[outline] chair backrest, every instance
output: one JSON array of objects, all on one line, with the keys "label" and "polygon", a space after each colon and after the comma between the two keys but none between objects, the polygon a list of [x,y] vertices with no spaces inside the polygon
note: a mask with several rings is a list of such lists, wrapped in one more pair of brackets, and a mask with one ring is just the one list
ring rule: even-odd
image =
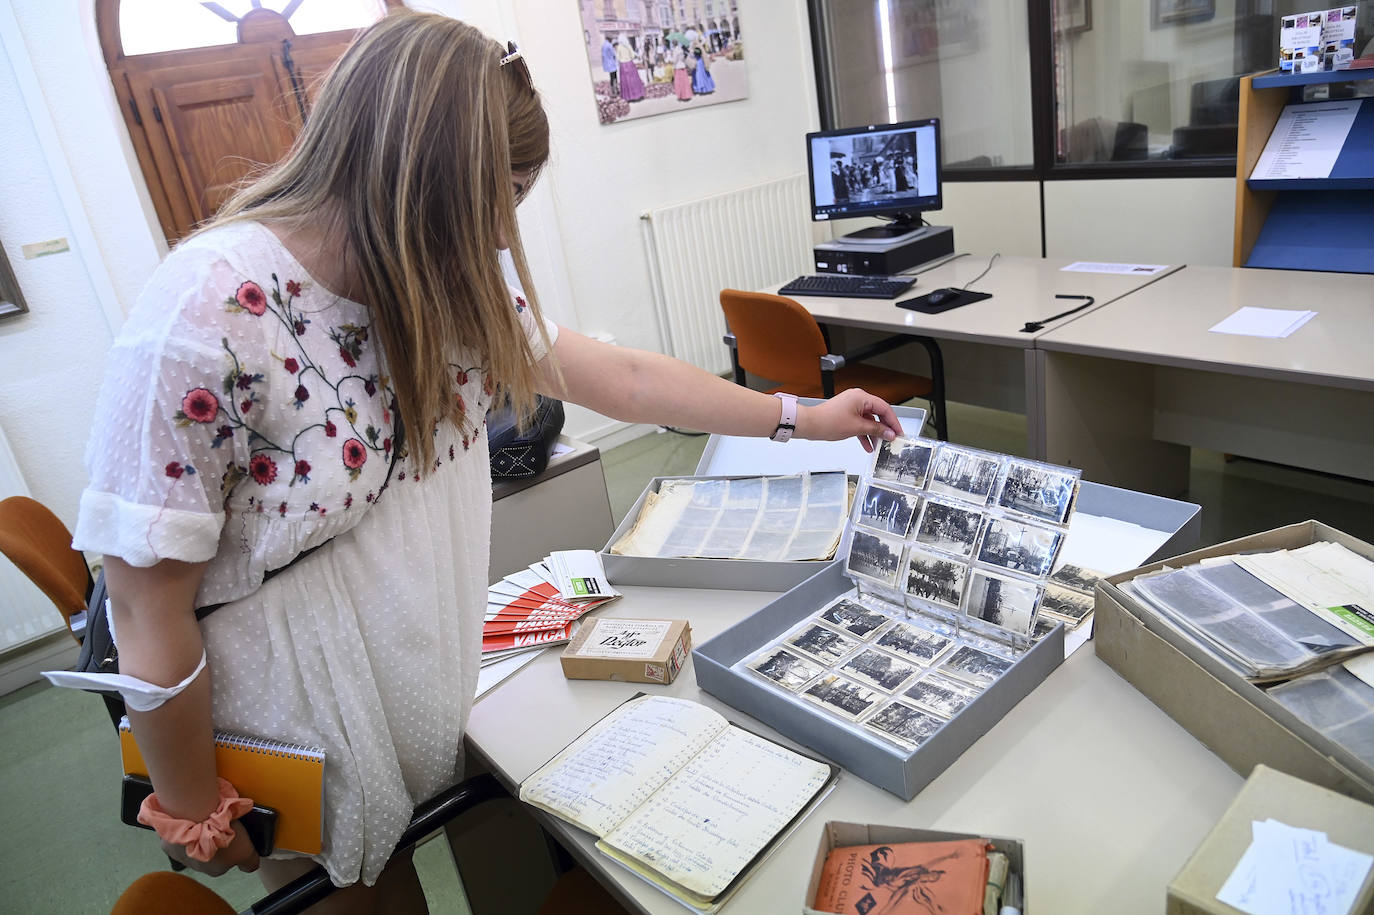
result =
[{"label": "chair backrest", "polygon": [[85,609],[91,581],[89,570],[82,554],[73,548],[71,534],[61,520],[41,503],[25,496],[12,496],[0,502],[0,550],[49,597],[67,619]]},{"label": "chair backrest", "polygon": [[828,352],[825,340],[816,321],[803,306],[791,299],[771,294],[725,289],[720,292],[720,300],[730,329],[736,337],[739,363],[747,372],[786,386],[818,389],[821,382],[820,357]]}]

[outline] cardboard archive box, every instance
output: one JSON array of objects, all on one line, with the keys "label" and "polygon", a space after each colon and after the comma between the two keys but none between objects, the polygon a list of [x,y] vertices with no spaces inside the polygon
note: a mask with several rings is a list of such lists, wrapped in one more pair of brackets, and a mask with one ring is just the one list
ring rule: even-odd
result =
[{"label": "cardboard archive box", "polygon": [[690,625],[684,620],[640,620],[609,617],[586,620],[561,654],[561,664],[565,677],[572,679],[590,679],[665,684],[672,683],[685,662],[691,646]]},{"label": "cardboard archive box", "polygon": [[858,824],[830,820],[823,829],[819,847],[804,899],[803,912],[807,915],[832,915],[813,908],[824,863],[829,852],[836,848],[861,845],[894,844],[909,842],[939,842],[986,838],[995,850],[1009,856],[1010,872],[1020,876],[1022,891],[1021,915],[1028,915],[1026,884],[1025,858],[1022,844],[1019,840],[978,835],[874,824]]},{"label": "cardboard archive box", "polygon": [[[1259,764],[1214,829],[1207,836],[1167,888],[1166,915],[1236,915],[1241,911],[1216,899],[1217,895],[1252,842],[1252,822],[1272,818],[1292,827],[1323,831],[1331,843],[1368,854],[1374,854],[1374,808]],[[1374,912],[1374,870],[1367,874],[1351,913]]]},{"label": "cardboard archive box", "polygon": [[692,651],[698,687],[763,722],[792,739],[820,753],[856,775],[908,801],[949,766],[1064,660],[1064,626],[1059,626],[1023,654],[1000,678],[914,751],[904,750],[769,684],[751,673],[732,670],[733,665],[753,654],[853,586],[838,561]]},{"label": "cardboard archive box", "polygon": [[1259,763],[1367,802],[1374,802],[1374,767],[1316,730],[1125,592],[1118,585],[1142,573],[1186,566],[1210,557],[1249,552],[1295,549],[1323,539],[1338,543],[1365,557],[1374,559],[1374,547],[1317,521],[1307,521],[1216,545],[1110,577],[1097,586],[1094,639],[1098,656],[1235,770],[1245,776]]}]

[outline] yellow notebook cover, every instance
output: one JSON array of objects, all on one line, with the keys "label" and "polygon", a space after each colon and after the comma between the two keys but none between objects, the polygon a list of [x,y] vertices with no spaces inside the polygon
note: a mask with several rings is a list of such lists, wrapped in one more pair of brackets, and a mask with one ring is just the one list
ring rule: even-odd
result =
[{"label": "yellow notebook cover", "polygon": [[[319,749],[216,731],[215,736],[216,772],[235,786],[241,796],[251,798],[257,805],[274,809],[278,815],[275,839],[275,848],[316,855],[321,851],[324,751]],[[122,762],[125,774],[147,777],[147,768],[135,741],[127,717],[121,721],[119,731]]]}]

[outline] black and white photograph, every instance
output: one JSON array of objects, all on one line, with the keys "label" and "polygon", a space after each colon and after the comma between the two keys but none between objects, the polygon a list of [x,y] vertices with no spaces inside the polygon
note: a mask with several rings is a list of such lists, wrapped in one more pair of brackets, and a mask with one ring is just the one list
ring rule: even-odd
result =
[{"label": "black and white photograph", "polygon": [[929,483],[926,488],[932,492],[948,495],[979,504],[986,504],[996,482],[1001,465],[999,460],[993,456],[950,446],[940,448],[934,459]]},{"label": "black and white photograph", "polygon": [[995,504],[1007,509],[1057,524],[1065,523],[1071,510],[1081,473],[1030,462],[1011,461]]},{"label": "black and white photograph", "polygon": [[1032,630],[1036,608],[1042,590],[1036,585],[1017,581],[978,570],[971,573],[966,607],[968,615],[1018,634],[1029,636]]},{"label": "black and white photograph", "polygon": [[734,509],[757,508],[761,505],[763,494],[763,479],[758,476],[728,480],[728,487],[725,497],[725,507]]},{"label": "black and white photograph", "polygon": [[901,701],[895,700],[885,706],[864,722],[864,726],[889,739],[914,750],[927,740],[946,722]]},{"label": "black and white photograph", "polygon": [[846,566],[850,573],[871,578],[889,586],[895,585],[904,546],[902,541],[875,534],[866,533],[855,528]]},{"label": "black and white photograph", "polygon": [[823,663],[828,667],[858,647],[860,643],[827,627],[815,624],[806,624],[787,639],[786,643],[801,652]]},{"label": "black and white photograph", "polygon": [[798,691],[809,682],[824,673],[826,669],[807,659],[781,648],[773,648],[762,653],[746,663],[747,667],[786,689],[793,692]]},{"label": "black and white photograph", "polygon": [[890,621],[891,617],[879,611],[871,609],[846,598],[842,598],[822,612],[820,618],[834,627],[863,640],[869,640],[879,628]]},{"label": "black and white photograph", "polygon": [[867,488],[860,507],[858,523],[905,539],[910,528],[913,517],[920,504],[919,496],[888,488],[871,482]]},{"label": "black and white photograph", "polygon": [[840,671],[856,680],[876,687],[886,692],[894,692],[922,669],[885,652],[869,649],[865,649],[854,655],[841,666]]},{"label": "black and white photograph", "polygon": [[766,477],[764,491],[764,511],[790,510],[794,512],[802,507],[805,500],[805,481],[801,475]]},{"label": "black and white photograph", "polygon": [[1031,636],[1032,640],[1038,641],[1050,634],[1057,625],[1067,625],[1064,620],[1058,618],[1050,615],[1042,614],[1037,614],[1035,626]]},{"label": "black and white photograph", "polygon": [[1049,585],[1046,589],[1040,608],[1042,613],[1049,613],[1070,621],[1075,625],[1087,617],[1094,610],[1094,596],[1054,585]]},{"label": "black and white photograph", "polygon": [[1046,576],[1052,567],[1063,540],[1062,532],[1050,528],[1018,522],[1007,518],[994,517],[989,519],[978,552],[978,561],[1036,578]]},{"label": "black and white photograph", "polygon": [[913,684],[904,691],[903,695],[921,707],[946,718],[952,718],[982,693],[979,688],[963,682],[947,678],[931,672]]},{"label": "black and white photograph", "polygon": [[923,545],[964,558],[971,556],[985,517],[979,510],[931,500],[926,500],[918,525],[915,539]]},{"label": "black and white photograph", "polygon": [[920,488],[924,486],[935,444],[926,440],[899,437],[890,442],[885,441],[881,443],[876,454],[873,470],[874,478],[892,481],[913,488]]},{"label": "black and white photograph", "polygon": [[834,712],[850,719],[857,719],[885,698],[882,694],[868,687],[835,674],[831,674],[815,682],[802,693],[804,697],[813,701]]},{"label": "black and white photograph", "polygon": [[901,621],[895,621],[892,625],[880,634],[875,644],[915,663],[922,665],[930,665],[951,643],[950,639],[932,631]]},{"label": "black and white photograph", "polygon": [[994,681],[1012,665],[1012,661],[967,645],[963,645],[954,651],[940,669],[944,673],[982,685],[987,685]]},{"label": "black and white photograph", "polygon": [[906,593],[913,597],[939,604],[957,610],[962,597],[967,569],[965,564],[947,557],[913,548],[909,554],[907,572],[904,585]]},{"label": "black and white photograph", "polygon": [[1089,594],[1093,593],[1097,582],[1104,577],[1102,573],[1075,564],[1065,563],[1051,574],[1047,581],[1048,584],[1056,584],[1070,589],[1084,592]]}]

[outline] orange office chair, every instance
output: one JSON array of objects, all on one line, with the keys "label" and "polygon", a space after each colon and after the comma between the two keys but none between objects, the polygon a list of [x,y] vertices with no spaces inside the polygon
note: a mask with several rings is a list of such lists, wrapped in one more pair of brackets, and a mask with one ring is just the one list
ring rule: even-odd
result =
[{"label": "orange office chair", "polygon": [[69,631],[79,643],[81,638],[71,629],[71,616],[86,610],[88,597],[93,586],[93,580],[83,554],[72,547],[72,536],[61,520],[41,503],[25,496],[12,496],[0,502],[0,552],[7,557],[51,599],[61,613]]},{"label": "orange office chair", "polygon": [[236,915],[233,907],[210,889],[189,876],[168,871],[161,871],[143,875],[121,893],[110,915]]},{"label": "orange office chair", "polygon": [[[942,356],[937,342],[927,337],[897,334],[843,355],[833,354],[823,328],[802,305],[787,297],[769,294],[726,289],[719,294],[729,329],[724,341],[730,348],[736,384],[745,385],[747,371],[777,384],[769,392],[783,390],[800,396],[829,398],[837,392],[858,387],[895,405],[919,396],[929,400],[933,422],[939,440],[947,440],[947,433]],[[918,343],[928,351],[932,378],[861,363],[865,360],[910,343]]]}]

